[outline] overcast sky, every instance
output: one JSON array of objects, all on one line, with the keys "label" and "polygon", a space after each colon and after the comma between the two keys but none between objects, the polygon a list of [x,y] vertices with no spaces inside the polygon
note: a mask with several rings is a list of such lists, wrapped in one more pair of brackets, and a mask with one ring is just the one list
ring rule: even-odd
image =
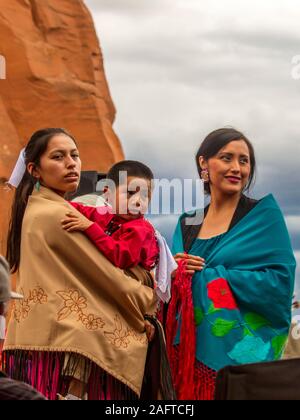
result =
[{"label": "overcast sky", "polygon": [[[297,258],[300,263],[300,191],[299,187],[300,125],[300,80],[292,79],[292,57],[300,54],[300,13],[299,0],[188,0],[85,0],[93,15],[104,56],[106,73],[117,112],[115,129],[121,140],[127,157],[143,161],[153,167],[156,177],[179,178],[196,178],[194,155],[201,142],[210,131],[225,126],[233,126],[244,132],[254,144],[258,161],[258,178],[253,195],[258,198],[271,191],[278,200],[286,216]],[[176,219],[171,217],[158,221],[161,229],[169,239]]]}]

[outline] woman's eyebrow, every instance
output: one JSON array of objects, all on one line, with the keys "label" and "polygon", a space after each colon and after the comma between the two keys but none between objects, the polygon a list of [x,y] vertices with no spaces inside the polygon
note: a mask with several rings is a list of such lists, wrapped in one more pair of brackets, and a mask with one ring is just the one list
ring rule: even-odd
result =
[{"label": "woman's eyebrow", "polygon": [[[219,153],[220,155],[225,154],[231,156],[231,157],[235,155],[234,154],[230,152],[226,152],[224,151]],[[242,154],[238,156],[241,157],[249,158],[250,156],[246,154]]]},{"label": "woman's eyebrow", "polygon": [[[52,150],[50,153],[52,154],[53,153],[61,153],[63,154],[68,152],[67,150],[58,149],[54,149],[56,150]],[[70,152],[72,153],[74,152],[78,152],[78,149],[72,149]]]},{"label": "woman's eyebrow", "polygon": [[223,151],[224,152],[219,152],[219,155],[225,154],[231,156],[235,155],[234,154],[229,152]]},{"label": "woman's eyebrow", "polygon": [[50,152],[51,154],[54,153],[65,153],[65,150],[57,149],[55,149]]}]

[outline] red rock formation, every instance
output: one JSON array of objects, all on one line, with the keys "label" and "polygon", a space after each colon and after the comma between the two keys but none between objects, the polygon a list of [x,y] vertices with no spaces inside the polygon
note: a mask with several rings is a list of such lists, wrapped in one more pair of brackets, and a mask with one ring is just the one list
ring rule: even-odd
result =
[{"label": "red rock formation", "polygon": [[[47,126],[63,127],[71,131],[78,140],[84,169],[96,169],[100,171],[106,171],[110,165],[123,158],[123,152],[119,141],[112,128],[115,115],[115,110],[104,73],[102,56],[91,16],[82,0],[0,0],[0,54],[6,59],[6,80],[0,80],[0,182],[9,177],[20,150],[34,131]],[[4,233],[8,215],[11,196],[0,190],[0,245],[3,251]]]}]

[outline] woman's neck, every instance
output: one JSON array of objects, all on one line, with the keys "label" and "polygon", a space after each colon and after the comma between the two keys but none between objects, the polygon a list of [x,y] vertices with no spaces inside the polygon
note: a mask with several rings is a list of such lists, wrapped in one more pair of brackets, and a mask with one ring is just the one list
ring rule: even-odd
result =
[{"label": "woman's neck", "polygon": [[229,228],[241,196],[241,194],[238,194],[229,196],[218,193],[214,193],[212,190],[211,198],[211,202],[207,213],[200,229],[198,236],[198,238],[203,239],[209,239],[225,233],[227,232]]},{"label": "woman's neck", "polygon": [[68,193],[68,192],[61,191],[45,185],[43,184],[41,184],[41,187],[45,188],[51,191],[52,191],[63,198],[65,198]]},{"label": "woman's neck", "polygon": [[223,213],[227,211],[229,212],[234,211],[237,207],[241,197],[242,193],[238,193],[233,195],[228,195],[220,193],[222,192],[216,191],[211,191],[210,213],[215,214]]}]

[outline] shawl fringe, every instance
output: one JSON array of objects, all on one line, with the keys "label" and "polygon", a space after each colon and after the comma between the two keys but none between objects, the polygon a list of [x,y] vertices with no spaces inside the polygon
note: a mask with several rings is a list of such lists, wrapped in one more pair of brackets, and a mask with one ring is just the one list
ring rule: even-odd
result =
[{"label": "shawl fringe", "polygon": [[5,350],[2,355],[2,359],[3,369],[8,376],[12,378],[26,383],[32,386],[50,400],[56,400],[58,395],[64,395],[68,394],[70,385],[74,377],[81,386],[81,398],[89,400],[136,400],[139,398],[132,390],[102,369],[93,362],[78,354],[72,353],[17,350]]},{"label": "shawl fringe", "polygon": [[[175,389],[179,400],[195,400],[195,388],[200,385],[195,382],[195,367],[196,345],[196,332],[193,301],[192,296],[192,276],[187,274],[185,270],[186,263],[183,259],[179,264],[176,277],[172,287],[172,299],[168,309],[167,320],[167,348],[170,360],[171,368]],[[177,353],[174,342],[179,325],[181,332],[181,338],[179,347],[179,356]],[[180,326],[177,319],[179,313],[181,319]]]}]

